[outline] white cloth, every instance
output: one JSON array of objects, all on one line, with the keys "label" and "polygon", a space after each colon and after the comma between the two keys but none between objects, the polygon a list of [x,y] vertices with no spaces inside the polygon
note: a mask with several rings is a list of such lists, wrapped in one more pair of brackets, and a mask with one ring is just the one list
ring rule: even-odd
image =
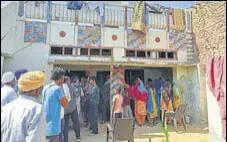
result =
[{"label": "white cloth", "polygon": [[3,80],[1,80],[3,84],[9,83],[10,82],[14,80],[15,78],[14,74],[11,72],[7,72],[3,74],[2,79]]},{"label": "white cloth", "polygon": [[1,89],[1,106],[3,106],[16,99],[17,97],[15,90],[10,86],[8,85],[3,85],[3,87]]},{"label": "white cloth", "polygon": [[68,85],[65,83],[63,85],[63,89],[66,99],[67,97],[67,99],[69,103],[71,101],[71,97]]},{"label": "white cloth", "polygon": [[30,96],[20,95],[17,99],[10,103],[2,107],[1,112],[1,141],[4,142],[45,142],[46,140],[46,119],[45,114],[42,108],[42,106],[38,101],[38,100]]},{"label": "white cloth", "polygon": [[89,2],[87,5],[89,10],[96,10],[94,9],[99,8],[99,12],[101,13],[99,13],[101,17],[102,16],[104,15],[104,4],[101,0],[101,2],[96,1],[94,2]]},{"label": "white cloth", "polygon": [[78,97],[76,98],[76,102],[78,115],[79,117],[80,113],[80,97]]}]

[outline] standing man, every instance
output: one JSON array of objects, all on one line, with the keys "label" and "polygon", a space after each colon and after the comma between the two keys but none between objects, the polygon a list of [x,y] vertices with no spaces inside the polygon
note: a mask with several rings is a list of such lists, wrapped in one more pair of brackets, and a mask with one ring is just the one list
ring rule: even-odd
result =
[{"label": "standing man", "polygon": [[52,76],[51,78],[54,82],[45,86],[42,93],[42,102],[44,109],[46,112],[46,124],[47,122],[46,131],[46,136],[47,142],[59,142],[60,140],[59,136],[61,132],[61,118],[60,120],[61,107],[66,108],[68,104],[68,102],[65,96],[64,95],[62,87],[64,80],[64,76],[65,72],[62,68],[58,67],[57,67],[53,69]]},{"label": "standing man", "polygon": [[73,124],[73,128],[76,135],[76,141],[79,142],[80,142],[80,125],[78,115],[76,103],[76,96],[73,92],[72,85],[74,84],[70,84],[70,79],[71,78],[67,77],[65,79],[66,84],[69,88],[70,96],[71,100],[70,100],[68,105],[65,109],[65,114],[64,118],[65,122],[64,129],[64,142],[68,142],[68,138],[69,124],[69,118],[71,117]]},{"label": "standing man", "polygon": [[100,97],[100,93],[99,88],[96,83],[97,81],[95,77],[91,77],[90,82],[91,85],[93,85],[90,97],[90,114],[89,118],[90,116],[91,126],[91,132],[90,136],[95,136],[93,135],[98,134],[98,121],[97,123],[98,119],[97,121],[98,117],[98,106]]},{"label": "standing man", "polygon": [[72,76],[72,81],[71,86],[73,90],[73,94],[74,93],[76,98],[74,99],[76,99],[76,103],[78,114],[79,117],[80,113],[80,105],[81,107],[80,101],[82,92],[82,88],[80,87],[80,83],[78,78],[79,77],[75,76],[73,78]]},{"label": "standing man", "polygon": [[2,79],[3,87],[1,89],[1,106],[3,106],[7,104],[17,98],[16,93],[13,88],[13,87],[15,83],[15,77],[13,73],[11,72],[6,72],[5,74],[4,72]]},{"label": "standing man", "polygon": [[42,108],[42,105],[40,104],[38,99],[41,94],[43,85],[45,81],[46,77],[44,73],[40,71],[32,71],[34,72],[29,72],[21,76],[19,80],[18,81],[18,87],[20,91],[19,97],[17,99],[10,103],[2,107],[1,118],[1,141],[4,142],[46,142],[46,121],[44,112]]}]

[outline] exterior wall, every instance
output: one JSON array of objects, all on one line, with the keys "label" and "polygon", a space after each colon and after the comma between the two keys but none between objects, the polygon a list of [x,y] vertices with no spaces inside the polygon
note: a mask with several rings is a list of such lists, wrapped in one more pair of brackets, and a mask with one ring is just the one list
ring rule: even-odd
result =
[{"label": "exterior wall", "polygon": [[1,56],[1,78],[2,76],[2,72],[4,60],[4,56]]},{"label": "exterior wall", "polygon": [[[26,68],[31,71],[32,70],[40,70],[45,71],[47,77],[46,79],[46,83],[50,81],[49,79],[51,74],[51,71],[47,61],[48,61],[49,52],[49,48],[45,44],[34,43],[32,44],[26,48],[25,48],[16,54],[15,53],[14,57],[8,60],[5,60],[4,65],[3,72],[10,71],[15,72],[17,69]],[[23,41],[23,37],[21,40]],[[25,43],[24,46],[26,45]]]},{"label": "exterior wall", "polygon": [[[50,38],[49,44],[56,45],[69,45],[74,46],[76,45],[75,42],[77,39],[75,37],[75,32],[76,34],[75,30],[76,28],[74,23],[67,23],[51,22],[50,25],[49,30],[50,36],[47,38]],[[60,34],[61,31],[64,31],[66,33],[65,36],[66,37],[61,37]]]},{"label": "exterior wall", "polygon": [[[19,37],[17,36],[21,36],[20,33],[20,29],[24,27],[24,25],[22,25],[20,21],[15,21],[20,19],[17,16],[17,12],[18,4],[14,2],[13,2],[9,4],[8,5],[1,9],[1,39],[1,53],[13,54],[11,53],[13,53],[21,47],[19,47],[17,46],[20,41],[18,39]],[[3,38],[4,36],[4,39],[2,39]],[[13,41],[15,42],[12,42]]]},{"label": "exterior wall", "polygon": [[200,84],[201,116],[202,123],[203,122],[207,122],[207,110],[206,89],[206,78],[205,80],[206,71],[205,66],[209,57],[216,56],[226,56],[226,3],[225,1],[221,2],[204,2],[206,1],[202,2],[194,8],[192,10],[192,26],[193,32],[195,39],[195,45],[198,50],[199,54],[199,59],[200,63],[199,64]]},{"label": "exterior wall", "polygon": [[198,75],[198,71],[196,66],[189,67],[183,66],[177,66],[174,71],[174,80],[176,80],[177,78],[178,84],[182,85],[183,89],[184,89],[183,98],[183,103],[188,105],[186,112],[186,116],[189,116],[191,119],[191,123],[198,124],[200,123],[200,112],[201,110],[199,92],[200,91],[199,84]]},{"label": "exterior wall", "polygon": [[[117,28],[107,28],[107,27],[103,29],[104,31],[103,35],[102,33],[102,38],[104,43],[103,44],[104,47],[125,47],[125,31],[123,27]],[[116,35],[117,36],[117,40],[114,41],[112,38],[113,35]]]}]

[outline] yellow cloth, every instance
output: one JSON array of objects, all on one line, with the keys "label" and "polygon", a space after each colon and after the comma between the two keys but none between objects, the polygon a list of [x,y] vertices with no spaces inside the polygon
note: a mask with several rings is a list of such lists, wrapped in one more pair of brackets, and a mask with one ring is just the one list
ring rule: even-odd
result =
[{"label": "yellow cloth", "polygon": [[173,91],[173,106],[175,109],[178,108],[179,105],[183,104],[182,98],[183,92],[183,88],[181,87],[179,88],[180,90],[178,93],[175,88]]},{"label": "yellow cloth", "polygon": [[44,82],[45,82],[46,78],[45,74],[41,71],[30,71],[32,72],[28,72],[24,74],[19,78],[18,83],[18,87],[20,91],[26,92],[31,91],[37,89],[42,86],[43,86]]},{"label": "yellow cloth", "polygon": [[142,33],[146,34],[146,30],[145,19],[145,2],[143,1],[135,1],[134,10],[133,20],[132,27],[133,30],[141,31]]},{"label": "yellow cloth", "polygon": [[155,90],[154,92],[151,88],[152,96],[153,111],[155,112],[151,113],[150,114],[150,119],[156,118],[157,116],[157,109],[155,95],[156,95]]},{"label": "yellow cloth", "polygon": [[174,24],[175,26],[179,26],[180,27],[185,26],[184,18],[184,14],[185,14],[183,10],[179,9],[174,9],[173,12],[173,16],[174,14],[173,18]]}]

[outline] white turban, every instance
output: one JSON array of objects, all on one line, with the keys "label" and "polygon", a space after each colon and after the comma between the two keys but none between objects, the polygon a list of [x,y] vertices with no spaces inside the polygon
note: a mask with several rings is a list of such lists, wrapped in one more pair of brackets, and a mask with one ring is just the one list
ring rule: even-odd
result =
[{"label": "white turban", "polygon": [[1,80],[3,84],[9,83],[15,79],[15,77],[13,73],[11,72],[7,72],[3,74],[2,79],[3,80]]}]

